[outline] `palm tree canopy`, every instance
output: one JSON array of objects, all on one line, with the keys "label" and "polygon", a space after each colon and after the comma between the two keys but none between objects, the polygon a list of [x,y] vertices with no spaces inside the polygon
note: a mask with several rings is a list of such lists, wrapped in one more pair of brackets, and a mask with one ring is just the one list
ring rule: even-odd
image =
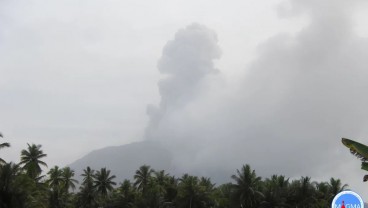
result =
[{"label": "palm tree canopy", "polygon": [[19,173],[20,173],[19,166],[13,163],[7,163],[5,164],[0,166],[0,207],[14,207],[17,203],[19,201],[24,201],[19,198],[23,198],[22,195],[23,190],[16,185],[16,183]]},{"label": "palm tree canopy", "polygon": [[154,171],[154,170],[150,168],[151,167],[147,165],[143,165],[137,170],[135,176],[134,174],[135,183],[134,181],[134,186],[136,186],[138,190],[141,190],[144,194],[145,192],[147,187],[150,179],[151,179],[151,176]]},{"label": "palm tree canopy", "polygon": [[342,180],[338,179],[331,178],[330,180],[329,187],[330,185],[330,190],[333,195],[335,195],[344,190],[349,186],[346,184],[342,185],[341,181]]},{"label": "palm tree canopy", "polygon": [[19,172],[19,166],[16,164],[12,163],[8,163],[0,167],[0,183],[1,191],[6,191],[9,189],[9,185],[12,185],[10,184],[9,184],[16,176]]},{"label": "palm tree canopy", "polygon": [[89,166],[85,169],[84,169],[82,174],[80,175],[83,176],[82,185],[80,188],[80,194],[79,192],[81,203],[81,207],[93,207],[93,203],[94,205],[96,202],[96,194],[95,189],[93,185],[94,181],[94,170],[92,169]]},{"label": "palm tree canopy", "polygon": [[45,155],[41,149],[41,145],[37,145],[33,144],[31,145],[27,144],[28,146],[27,150],[23,149],[21,152],[21,162],[18,164],[23,165],[23,170],[24,168],[27,172],[27,173],[31,178],[35,178],[41,174],[42,170],[40,166],[41,165],[47,167],[47,165],[44,161],[40,160],[48,155],[46,153]]},{"label": "palm tree canopy", "polygon": [[6,147],[10,147],[10,143],[4,142],[6,143],[0,143],[0,149]]},{"label": "palm tree canopy", "polygon": [[94,170],[92,169],[88,166],[87,168],[83,170],[83,174],[80,175],[84,177],[82,183],[82,185],[89,185],[93,184],[94,174]]},{"label": "palm tree canopy", "polygon": [[165,173],[165,171],[163,170],[159,171],[155,171],[155,173],[154,171],[155,179],[159,185],[163,186],[163,184],[164,186],[167,180],[168,180],[169,174]]},{"label": "palm tree canopy", "polygon": [[101,168],[101,170],[96,172],[96,173],[94,176],[94,186],[97,192],[104,196],[106,196],[109,191],[113,190],[113,185],[115,185],[117,184],[113,181],[112,180],[117,177],[114,175],[110,176],[110,170],[106,170],[106,168]]},{"label": "palm tree canopy", "polygon": [[256,175],[255,170],[251,170],[251,168],[248,164],[242,166],[241,170],[237,170],[237,175],[232,175],[231,177],[234,181],[235,179],[236,184],[233,184],[234,192],[234,197],[237,199],[241,206],[245,205],[247,208],[247,206],[251,207],[255,206],[255,205],[259,199],[260,198],[264,198],[264,196],[259,190],[260,186],[261,178]]},{"label": "palm tree canopy", "polygon": [[63,172],[61,168],[60,170],[58,166],[54,166],[54,168],[51,168],[47,174],[49,175],[49,179],[46,181],[49,185],[49,186],[55,190],[60,189],[63,184]]},{"label": "palm tree canopy", "polygon": [[127,197],[127,192],[128,194],[131,189],[131,182],[129,180],[125,179],[121,185],[120,188],[119,188],[122,193],[124,197]]},{"label": "palm tree canopy", "polygon": [[71,170],[70,167],[66,167],[62,169],[62,176],[64,184],[64,187],[66,191],[68,191],[70,187],[73,191],[76,187],[75,184],[78,184],[78,181],[75,179],[73,179],[74,175],[74,170]]},{"label": "palm tree canopy", "polygon": [[[0,149],[4,148],[5,147],[10,147],[10,143],[4,142],[6,143],[0,143]],[[5,160],[4,161],[1,157],[0,160],[0,164],[5,164],[6,163]],[[0,132],[0,137],[3,138],[3,136]]]},{"label": "palm tree canopy", "polygon": [[178,207],[214,207],[214,201],[211,197],[211,193],[215,190],[213,189],[214,185],[209,178],[203,177],[199,178],[196,176],[192,176],[188,174],[184,174],[179,180],[178,189],[177,201],[180,205]]}]

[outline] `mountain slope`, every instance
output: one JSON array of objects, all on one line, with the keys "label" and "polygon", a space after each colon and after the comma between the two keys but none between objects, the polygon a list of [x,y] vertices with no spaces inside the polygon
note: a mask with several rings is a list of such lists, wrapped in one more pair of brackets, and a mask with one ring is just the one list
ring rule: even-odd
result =
[{"label": "mountain slope", "polygon": [[93,151],[85,156],[69,165],[75,171],[77,180],[81,181],[82,177],[80,176],[84,169],[89,166],[93,169],[98,170],[104,167],[111,170],[112,174],[116,175],[115,182],[121,182],[125,179],[132,179],[137,169],[141,166],[145,164],[149,165],[157,170],[170,170],[171,166],[171,153],[158,143],[149,141],[144,141],[118,146],[108,147]]}]

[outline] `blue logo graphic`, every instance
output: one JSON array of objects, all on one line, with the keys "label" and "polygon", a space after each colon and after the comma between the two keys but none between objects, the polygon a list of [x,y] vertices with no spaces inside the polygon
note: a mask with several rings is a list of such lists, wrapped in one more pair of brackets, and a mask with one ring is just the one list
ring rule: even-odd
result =
[{"label": "blue logo graphic", "polygon": [[341,192],[335,196],[332,202],[331,208],[364,208],[364,203],[361,197],[356,193],[352,191],[343,191]]}]

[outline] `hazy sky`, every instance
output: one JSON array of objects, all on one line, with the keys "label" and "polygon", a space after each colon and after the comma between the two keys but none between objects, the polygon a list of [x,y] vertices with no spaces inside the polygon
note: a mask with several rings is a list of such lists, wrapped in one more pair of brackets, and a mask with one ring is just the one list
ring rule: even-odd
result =
[{"label": "hazy sky", "polygon": [[363,1],[323,0],[222,1],[218,0],[180,1],[100,1],[96,0],[36,1],[12,1],[0,0],[0,130],[13,147],[0,150],[0,156],[6,160],[19,161],[20,151],[29,143],[42,144],[49,164],[62,166],[70,163],[94,149],[148,139],[160,141],[175,151],[174,160],[184,171],[201,168],[213,172],[220,168],[233,172],[247,162],[264,178],[276,173],[292,177],[311,176],[316,180],[326,180],[331,176],[340,178],[368,199],[368,192],[361,180],[365,172],[360,170],[360,163],[341,145],[341,137],[353,138],[368,144],[368,68],[368,3]]}]

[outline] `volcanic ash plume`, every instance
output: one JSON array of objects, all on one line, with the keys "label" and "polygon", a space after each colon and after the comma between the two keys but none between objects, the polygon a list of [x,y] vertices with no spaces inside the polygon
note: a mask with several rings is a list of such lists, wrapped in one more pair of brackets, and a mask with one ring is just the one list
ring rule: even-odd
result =
[{"label": "volcanic ash plume", "polygon": [[150,119],[149,123],[146,129],[146,139],[154,139],[159,137],[157,129],[160,128],[160,124],[167,114],[169,114],[184,106],[196,97],[196,92],[200,91],[202,82],[207,75],[217,72],[214,66],[213,60],[220,58],[221,52],[218,43],[216,33],[202,25],[198,24],[192,24],[185,28],[178,31],[175,36],[174,40],[169,41],[165,46],[161,57],[158,63],[158,70],[166,77],[159,82],[159,89],[161,100],[158,106],[148,106],[147,113]]}]

